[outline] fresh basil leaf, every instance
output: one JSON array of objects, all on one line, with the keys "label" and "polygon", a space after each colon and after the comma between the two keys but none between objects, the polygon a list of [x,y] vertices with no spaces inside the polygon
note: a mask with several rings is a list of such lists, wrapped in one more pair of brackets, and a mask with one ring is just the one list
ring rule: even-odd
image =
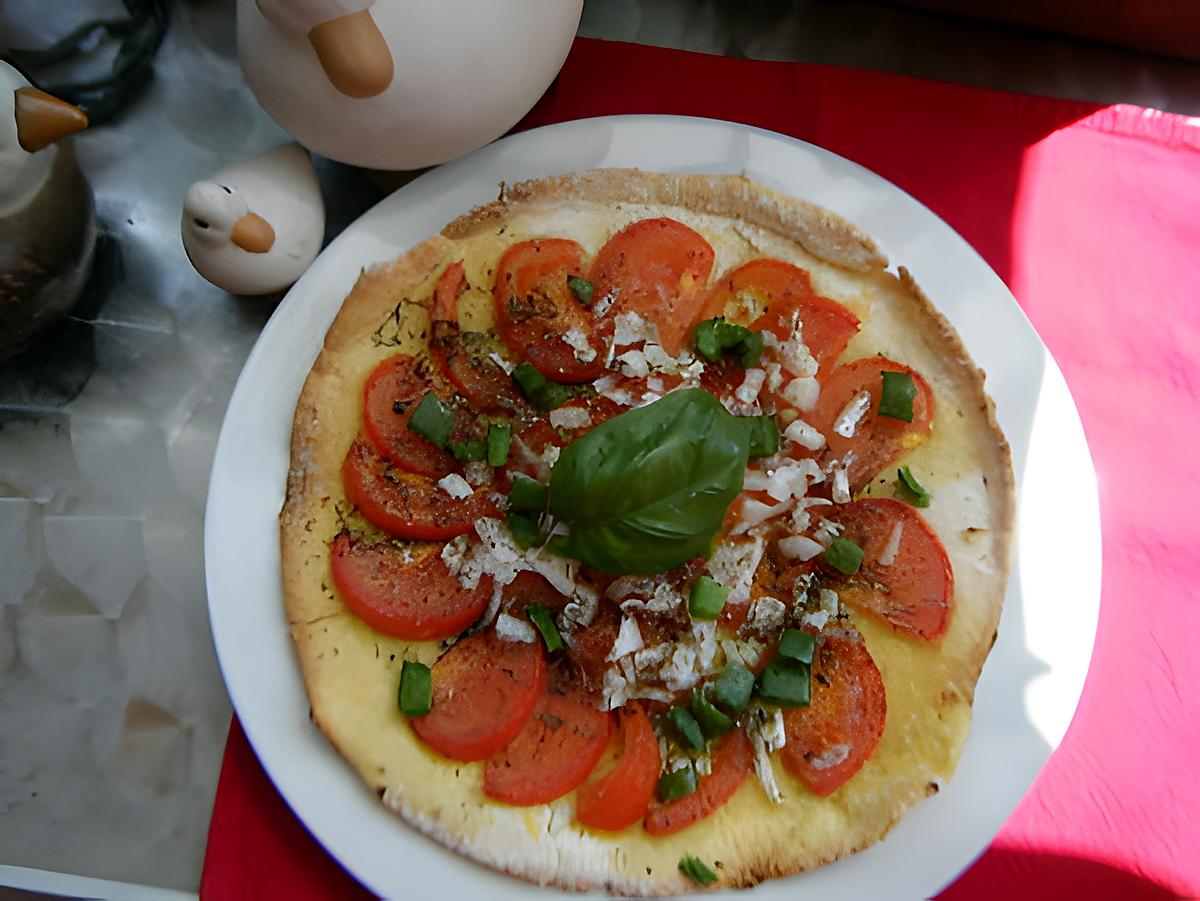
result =
[{"label": "fresh basil leaf", "polygon": [[563,450],[551,474],[549,507],[556,518],[568,524],[571,555],[600,569],[615,574],[648,574],[670,569],[696,557],[707,557],[728,507],[741,490],[748,456],[749,434],[744,422],[728,413],[712,395],[700,389],[677,390],[648,405],[614,417]]}]

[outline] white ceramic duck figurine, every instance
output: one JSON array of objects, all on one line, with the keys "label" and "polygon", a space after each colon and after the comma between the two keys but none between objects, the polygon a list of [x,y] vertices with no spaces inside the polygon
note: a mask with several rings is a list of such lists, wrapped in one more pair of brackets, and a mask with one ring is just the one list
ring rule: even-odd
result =
[{"label": "white ceramic duck figurine", "polygon": [[295,144],[287,144],[250,161],[234,165],[190,186],[184,201],[181,229],[184,248],[193,266],[207,280],[230,293],[242,295],[272,294],[292,285],[309,266],[320,249],[324,230],[324,207],[314,169],[307,153]]},{"label": "white ceramic duck figurine", "polygon": [[375,169],[408,170],[439,163],[480,147],[504,133],[528,111],[556,76],[573,41],[583,0],[353,0],[238,0],[239,54],[246,81],[268,113],[303,145],[328,158]]},{"label": "white ceramic duck figurine", "polygon": [[57,145],[53,142],[87,127],[87,117],[81,110],[35,88],[13,67],[0,61],[0,358],[23,349],[47,328],[62,319],[80,295],[90,270],[96,235],[92,195],[68,145]]}]

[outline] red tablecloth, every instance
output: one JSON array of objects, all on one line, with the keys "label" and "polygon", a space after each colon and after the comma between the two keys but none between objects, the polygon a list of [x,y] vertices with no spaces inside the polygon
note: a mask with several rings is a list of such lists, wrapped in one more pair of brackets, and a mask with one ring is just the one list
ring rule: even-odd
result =
[{"label": "red tablecloth", "polygon": [[[995,92],[883,74],[815,65],[757,62],[579,39],[555,84],[519,127],[617,113],[671,113],[715,117],[761,126],[815,143],[877,171],[929,206],[974,245],[1007,283],[1061,366],[1080,410],[1099,476],[1104,556],[1102,604],[1094,659],[1074,723],[1062,743],[984,856],[941,896],[946,899],[1200,896],[1200,651],[1200,477],[1193,461],[1200,435],[1200,120],[1127,106],[1108,107]],[[344,897],[363,892],[312,840],[269,784],[235,722],[230,737],[213,816],[202,886],[205,899]],[[1061,527],[1072,528],[1072,511],[1063,509]]]}]

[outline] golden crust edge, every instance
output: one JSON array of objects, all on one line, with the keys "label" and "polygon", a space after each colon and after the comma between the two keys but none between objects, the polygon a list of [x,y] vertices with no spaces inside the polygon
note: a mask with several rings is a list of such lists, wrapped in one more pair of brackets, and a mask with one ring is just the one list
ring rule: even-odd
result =
[{"label": "golden crust edge", "polygon": [[650,173],[635,169],[590,169],[572,174],[520,182],[510,186],[501,184],[500,197],[455,219],[442,230],[442,236],[454,240],[469,237],[499,220],[514,208],[542,203],[576,200],[598,203],[641,203],[683,207],[703,213],[740,218],[790,239],[821,260],[862,273],[884,269],[888,264],[871,237],[849,221],[821,206],[777,192],[742,175],[710,175]]}]

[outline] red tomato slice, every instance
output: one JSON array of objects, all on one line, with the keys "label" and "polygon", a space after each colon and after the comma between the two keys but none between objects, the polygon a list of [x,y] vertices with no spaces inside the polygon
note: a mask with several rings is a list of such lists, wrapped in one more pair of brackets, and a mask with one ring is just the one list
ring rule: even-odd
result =
[{"label": "red tomato slice", "polygon": [[484,574],[476,589],[464,589],[447,569],[440,552],[442,545],[430,545],[417,549],[403,549],[386,542],[371,544],[352,541],[347,533],[335,537],[331,547],[331,568],[333,581],[347,606],[354,614],[379,631],[409,640],[439,639],[457,635],[480,617],[488,605],[492,591],[492,578]]},{"label": "red tomato slice", "polygon": [[784,767],[815,794],[822,797],[829,795],[851,778],[871,755],[883,735],[887,712],[886,693],[881,674],[862,640],[826,637],[822,643],[817,662],[813,669],[811,704],[804,708],[785,708],[783,713],[787,742],[780,752]]},{"label": "red tomato slice", "polygon": [[[883,357],[868,357],[836,367],[822,384],[818,402],[808,422],[825,435],[830,453],[842,460],[850,450],[857,456],[848,471],[851,492],[857,492],[877,474],[928,438],[934,413],[934,397],[928,385],[921,375],[911,368]],[[877,415],[882,388],[883,371],[905,372],[910,375],[917,390],[913,403],[912,423]],[[834,424],[847,405],[864,391],[870,394],[869,410],[857,424],[853,437],[847,438],[833,431]]]},{"label": "red tomato slice", "polygon": [[364,425],[374,447],[392,464],[406,471],[439,479],[456,468],[456,461],[451,455],[407,427],[419,400],[432,389],[429,382],[418,370],[416,358],[401,354],[384,360],[373,370],[366,383],[364,394]]},{"label": "red tomato slice", "polygon": [[461,761],[483,760],[497,753],[516,737],[529,719],[539,698],[545,691],[547,670],[541,643],[505,642],[490,631],[465,638],[454,644],[432,667],[432,704],[429,714],[410,719],[411,727],[427,745],[447,757]]},{"label": "red tomato slice", "polygon": [[506,372],[491,359],[472,353],[464,341],[458,325],[457,308],[459,298],[468,286],[461,262],[454,262],[447,267],[435,286],[429,349],[431,358],[443,375],[474,408],[487,412],[527,410],[527,404]]},{"label": "red tomato slice", "polygon": [[346,496],[369,522],[393,536],[413,540],[444,540],[472,531],[476,519],[499,515],[486,487],[477,489],[472,496],[461,500],[450,497],[430,478],[389,468],[388,461],[374,451],[369,441],[360,436],[352,444],[343,463],[341,473]]},{"label": "red tomato slice", "polygon": [[513,616],[520,616],[530,604],[537,604],[556,616],[570,600],[556,589],[540,574],[526,570],[518,573],[513,581],[502,589],[502,599],[503,609]]},{"label": "red tomato slice", "polygon": [[815,292],[808,272],[778,259],[763,258],[748,262],[731,271],[720,279],[709,296],[702,319],[725,315],[729,303],[745,293],[755,297],[762,303],[763,313],[748,326],[754,330],[768,330],[784,341],[791,335],[793,313],[798,315],[803,325],[803,339],[819,366],[819,376],[832,367],[860,326],[859,318],[840,304]]},{"label": "red tomato slice", "polygon": [[517,806],[529,806],[549,802],[568,793],[583,783],[603,753],[608,742],[611,728],[611,718],[608,713],[598,710],[592,698],[577,685],[565,680],[553,679],[535,705],[532,715],[514,739],[486,763],[484,773],[484,793],[493,799]]},{"label": "red tomato slice", "polygon": [[581,824],[592,828],[610,831],[622,830],[642,819],[652,800],[661,765],[659,749],[650,721],[637,701],[631,701],[617,711],[623,748],[620,759],[615,768],[602,777],[581,786],[577,792],[576,819]]},{"label": "red tomato slice", "polygon": [[[576,242],[563,239],[538,239],[512,245],[501,257],[497,264],[493,296],[498,328],[507,345],[519,358],[526,359],[546,377],[563,383],[582,383],[592,381],[604,372],[609,342],[606,331],[572,293],[567,282],[569,276],[582,276],[583,248]],[[585,363],[577,359],[575,350],[563,338],[572,328],[586,336],[596,356]]]},{"label": "red tomato slice", "polygon": [[[843,602],[881,618],[900,630],[930,641],[938,639],[947,628],[954,604],[954,576],[949,558],[940,540],[921,516],[908,504],[889,498],[865,498],[849,504],[832,507],[831,517],[843,525],[843,536],[863,548],[864,557],[859,571],[837,588]],[[878,561],[898,524],[901,528],[899,546],[891,565],[883,565]]]},{"label": "red tomato slice", "polygon": [[580,667],[589,685],[595,687],[602,686],[605,671],[610,665],[607,658],[617,637],[622,617],[619,608],[602,595],[597,613],[590,625],[576,632],[574,637],[575,643],[571,650],[571,657]]},{"label": "red tomato slice", "polygon": [[613,293],[616,311],[637,312],[657,325],[661,344],[671,356],[678,356],[701,310],[714,258],[713,249],[701,235],[678,221],[667,218],[652,218],[633,223],[610,238],[597,254],[590,275],[597,299]]},{"label": "red tomato slice", "polygon": [[742,730],[736,729],[723,735],[713,747],[711,773],[700,778],[697,790],[691,794],[651,810],[645,818],[645,830],[655,836],[672,834],[702,820],[733,797],[753,769],[753,749],[750,741]]}]

